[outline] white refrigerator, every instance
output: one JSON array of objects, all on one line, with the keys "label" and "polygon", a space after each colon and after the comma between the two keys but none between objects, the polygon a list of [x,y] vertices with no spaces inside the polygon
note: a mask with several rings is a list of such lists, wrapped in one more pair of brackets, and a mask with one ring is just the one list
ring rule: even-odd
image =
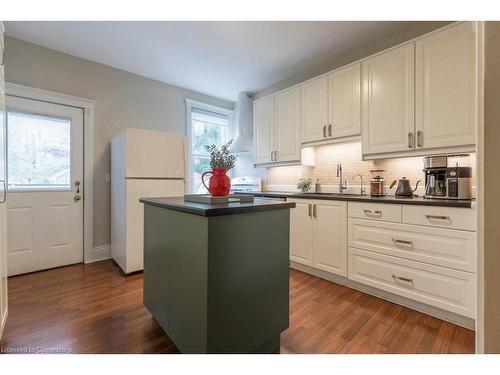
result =
[{"label": "white refrigerator", "polygon": [[111,253],[113,258],[122,269],[125,274],[143,270],[143,204],[139,203],[139,198],[148,197],[183,196],[186,188],[186,140],[184,136],[175,134],[139,129],[130,128],[113,138],[111,146],[111,192],[112,196],[111,241]]}]

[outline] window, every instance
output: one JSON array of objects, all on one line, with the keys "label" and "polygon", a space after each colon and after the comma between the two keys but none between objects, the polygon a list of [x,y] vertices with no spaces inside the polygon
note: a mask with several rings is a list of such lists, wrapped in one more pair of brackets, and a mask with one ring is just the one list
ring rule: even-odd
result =
[{"label": "window", "polygon": [[188,115],[190,120],[188,124],[190,128],[191,159],[191,192],[196,193],[206,192],[201,182],[201,175],[205,172],[210,170],[209,156],[204,147],[213,144],[220,145],[227,142],[230,138],[230,129],[232,121],[232,111],[220,108],[209,106],[199,103],[188,101]]},{"label": "window", "polygon": [[71,130],[71,123],[69,119],[46,116],[37,114],[8,111],[7,116],[8,164],[8,186],[9,190],[24,189],[70,189],[71,154],[70,150]]}]

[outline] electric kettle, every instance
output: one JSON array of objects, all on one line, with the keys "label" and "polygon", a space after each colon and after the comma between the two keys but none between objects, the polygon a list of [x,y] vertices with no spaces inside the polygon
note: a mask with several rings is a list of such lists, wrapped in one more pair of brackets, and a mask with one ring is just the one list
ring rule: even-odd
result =
[{"label": "electric kettle", "polygon": [[[415,189],[412,190],[410,183],[410,181],[405,177],[401,177],[403,178],[399,180],[398,186],[395,193],[395,196],[404,197],[411,197],[413,196],[413,192],[417,190],[420,180],[417,181]],[[391,188],[396,184],[397,180],[394,180],[391,185],[390,188]]]}]

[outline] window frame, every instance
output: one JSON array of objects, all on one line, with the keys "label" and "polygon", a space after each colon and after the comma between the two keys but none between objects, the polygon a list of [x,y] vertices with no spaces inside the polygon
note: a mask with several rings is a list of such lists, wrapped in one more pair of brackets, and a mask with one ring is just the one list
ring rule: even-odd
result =
[{"label": "window frame", "polygon": [[187,115],[186,128],[188,153],[188,164],[187,168],[188,174],[186,177],[187,190],[189,193],[193,193],[193,185],[194,155],[192,147],[193,125],[193,108],[200,109],[198,110],[206,111],[225,116],[228,118],[228,140],[233,138],[234,130],[234,112],[233,110],[205,103],[189,99],[186,99],[186,111]]}]

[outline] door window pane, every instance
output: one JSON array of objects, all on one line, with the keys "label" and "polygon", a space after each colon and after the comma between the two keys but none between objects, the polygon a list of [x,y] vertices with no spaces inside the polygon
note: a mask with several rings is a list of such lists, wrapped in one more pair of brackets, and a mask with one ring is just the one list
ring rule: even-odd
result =
[{"label": "door window pane", "polygon": [[41,115],[9,111],[7,118],[8,174],[8,186],[10,190],[21,189],[70,189],[70,168],[71,164],[70,147],[71,124],[69,119],[45,116]]}]

